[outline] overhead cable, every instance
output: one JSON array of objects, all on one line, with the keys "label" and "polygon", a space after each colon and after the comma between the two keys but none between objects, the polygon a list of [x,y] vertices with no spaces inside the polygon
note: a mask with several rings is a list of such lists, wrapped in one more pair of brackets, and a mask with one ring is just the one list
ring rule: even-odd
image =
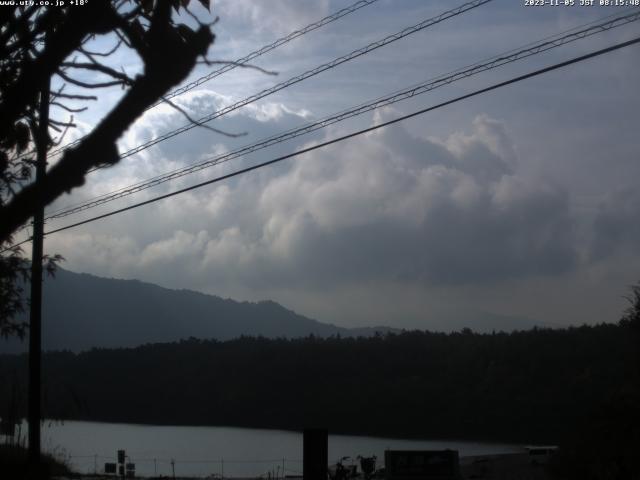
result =
[{"label": "overhead cable", "polygon": [[[252,60],[281,46],[303,35],[330,23],[338,19],[373,3],[379,0],[360,0],[351,5],[340,10],[331,15],[326,17],[299,30],[292,32],[286,36],[279,39],[268,45],[266,45],[255,51],[231,63],[227,64],[216,70],[193,81],[188,84],[173,91],[164,96],[167,99],[171,99],[203,84],[214,78],[227,72],[237,67],[245,65]],[[162,104],[161,100],[152,106]]]},{"label": "overhead cable", "polygon": [[136,193],[201,170],[214,166],[268,147],[315,131],[345,120],[428,92],[457,81],[561,46],[632,22],[640,20],[640,10],[630,14],[617,17],[581,30],[572,29],[572,33],[531,44],[519,50],[514,50],[471,65],[381,97],[373,101],[359,105],[316,121],[267,138],[224,154],[219,155],[190,166],[175,170],[94,198],[71,207],[66,207],[48,215],[46,219],[62,218]]},{"label": "overhead cable", "polygon": [[202,117],[195,122],[191,122],[120,154],[120,159],[134,155],[150,147],[229,113],[275,93],[342,64],[369,53],[377,49],[454,17],[488,3],[493,0],[474,0],[433,17],[369,44],[289,79],[276,85]]},{"label": "overhead cable", "polygon": [[[373,126],[308,147],[234,172],[224,175],[172,192],[141,202],[62,227],[46,232],[45,235],[49,235],[70,229],[147,205],[184,193],[259,169],[282,161],[306,153],[382,128],[444,107],[515,83],[578,63],[625,47],[640,43],[640,36],[631,40],[617,44],[565,61],[489,86],[455,98]],[[10,247],[2,252],[6,251],[14,247]]]},{"label": "overhead cable", "polygon": [[[221,75],[238,67],[246,66],[250,61],[271,51],[301,36],[335,21],[362,8],[378,1],[379,0],[359,0],[354,3],[300,29],[296,30],[281,38],[250,53],[243,57],[228,63],[217,69],[193,81],[170,92],[165,95],[164,99],[170,99],[187,92]],[[64,146],[49,152],[47,156],[51,157],[57,155],[66,149],[74,146],[80,143],[84,138],[84,136]],[[155,107],[163,103],[162,99],[147,108],[147,110]]]}]

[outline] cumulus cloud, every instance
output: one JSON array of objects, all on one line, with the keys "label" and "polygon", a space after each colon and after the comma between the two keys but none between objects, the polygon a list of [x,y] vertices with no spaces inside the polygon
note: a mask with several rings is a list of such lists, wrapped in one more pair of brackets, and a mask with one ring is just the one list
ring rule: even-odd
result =
[{"label": "cumulus cloud", "polygon": [[[83,262],[91,262],[91,246],[102,245],[95,249],[97,262],[110,263],[114,275],[156,277],[168,271],[177,279],[190,279],[214,292],[219,285],[236,285],[257,290],[270,288],[309,289],[353,285],[373,281],[425,285],[454,285],[492,282],[535,275],[551,275],[570,270],[575,263],[574,239],[566,192],[557,186],[531,181],[518,174],[515,152],[501,123],[484,115],[473,120],[469,133],[457,132],[442,140],[411,136],[403,126],[395,126],[312,152],[292,162],[289,167],[264,171],[215,188],[191,193],[164,204],[157,204],[145,211],[145,224],[156,225],[151,235],[143,225],[128,223],[124,239],[102,234],[75,238],[69,242],[82,242]],[[380,121],[390,112],[379,112],[375,121]],[[338,132],[327,132],[328,138]]]},{"label": "cumulus cloud", "polygon": [[[53,211],[105,193],[124,188],[150,178],[218,156],[306,122],[311,115],[310,111],[293,109],[281,102],[273,101],[255,102],[211,122],[212,126],[226,132],[248,134],[238,138],[230,138],[203,128],[195,127],[182,135],[160,143],[122,160],[117,166],[92,173],[83,189],[74,190],[72,195],[60,198],[48,211]],[[121,153],[190,123],[182,114],[168,104],[162,104],[144,113],[125,134],[118,144]],[[208,89],[200,89],[180,96],[173,101],[194,118],[201,118],[239,100]],[[139,200],[166,191],[167,187],[177,188],[211,176],[211,170],[205,170],[200,173],[144,192],[135,198]],[[227,164],[216,168],[216,173],[227,170]],[[241,160],[235,160],[232,168],[236,167]]]},{"label": "cumulus cloud", "polygon": [[410,137],[402,127],[395,127],[343,144],[323,149],[295,163],[290,171],[268,182],[261,191],[258,222],[264,225],[262,235],[255,241],[271,259],[277,258],[291,275],[285,282],[298,278],[310,282],[355,282],[373,278],[402,279],[440,284],[502,279],[517,275],[552,274],[571,268],[575,261],[571,223],[566,193],[555,186],[532,184],[517,175],[509,165],[514,159],[499,156],[496,140],[503,135],[501,124],[480,116],[474,123],[471,136],[454,135],[442,143]]},{"label": "cumulus cloud", "polygon": [[[412,317],[418,327],[425,318],[459,307],[528,316],[561,323],[615,320],[624,286],[637,280],[640,197],[633,184],[639,167],[635,134],[638,72],[629,49],[564,72],[560,84],[556,74],[482,96],[439,111],[437,122],[417,119],[227,181],[46,238],[47,251],[66,255],[66,268],[107,276],[141,279],[176,288],[188,288],[246,299],[272,298],[320,320],[392,323],[396,317]],[[384,48],[224,116],[211,125],[227,132],[249,132],[236,140],[198,128],[122,161],[118,166],[90,174],[86,185],[54,204],[49,211],[227,152],[322,116],[493,55],[517,32],[524,44],[603,15],[606,8],[585,11],[565,25],[562,12],[549,10],[534,18],[514,5],[500,10],[508,21],[496,26],[492,9],[479,9]],[[278,79],[249,69],[237,69],[174,100],[197,118],[440,11],[446,2],[406,2],[399,9],[395,2],[378,2],[255,60],[255,65],[279,72]],[[351,2],[279,0],[219,0],[212,9],[222,20],[214,27],[217,37],[209,58],[236,59]],[[321,131],[164,185],[86,213],[97,214],[179,188],[346,133],[351,127],[333,126],[331,131]],[[578,42],[519,67],[515,65],[461,83],[397,105],[411,111],[486,84],[585,50]],[[166,104],[145,113],[119,143],[123,151],[187,123],[184,117]],[[83,124],[72,136],[87,132],[123,92],[114,88],[78,120]],[[136,55],[123,53],[122,64],[133,75]],[[80,215],[46,224],[51,229],[85,218]],[[632,26],[607,33],[610,39],[630,36]],[[384,122],[390,111],[376,111],[372,123]],[[204,65],[192,73],[192,80],[209,70]],[[350,125],[363,126],[368,120],[361,117]],[[588,41],[594,49],[602,40],[595,37]],[[593,202],[607,194],[606,200],[596,208]]]}]

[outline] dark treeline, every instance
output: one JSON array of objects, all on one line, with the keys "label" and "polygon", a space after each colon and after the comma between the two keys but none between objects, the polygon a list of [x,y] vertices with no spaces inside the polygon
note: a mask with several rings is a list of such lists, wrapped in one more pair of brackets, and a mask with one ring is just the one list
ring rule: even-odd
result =
[{"label": "dark treeline", "polygon": [[[44,354],[44,409],[48,418],[59,418],[158,424],[223,425],[288,429],[300,429],[306,426],[324,426],[335,432],[407,437],[444,438],[557,443],[603,411],[635,392],[635,341],[628,324],[494,334],[413,332],[368,338],[316,338],[272,340],[248,337],[222,342],[191,339],[175,343],[147,345],[131,349],[95,349],[84,353],[56,352]],[[7,404],[16,378],[23,393],[27,356],[1,356],[0,361],[0,400]]]}]

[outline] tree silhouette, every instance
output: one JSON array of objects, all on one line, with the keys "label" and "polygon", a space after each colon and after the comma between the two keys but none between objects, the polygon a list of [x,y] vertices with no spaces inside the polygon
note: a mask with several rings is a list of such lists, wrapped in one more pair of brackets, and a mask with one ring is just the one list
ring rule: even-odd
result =
[{"label": "tree silhouette", "polygon": [[640,283],[630,286],[631,294],[625,297],[630,305],[625,311],[621,320],[621,324],[631,326],[635,330],[640,330]]},{"label": "tree silhouette", "polygon": [[[0,251],[0,334],[24,333],[24,325],[12,323],[11,318],[23,308],[21,283],[28,275],[28,266],[19,247],[10,248],[15,234],[33,215],[36,210],[53,202],[57,197],[84,183],[86,174],[94,168],[113,165],[120,160],[115,142],[145,110],[163,99],[163,95],[187,76],[199,60],[206,62],[207,50],[215,39],[210,27],[196,19],[189,9],[190,0],[120,0],[115,2],[95,1],[63,7],[18,6],[0,8]],[[66,119],[48,118],[47,148],[60,144],[68,129],[74,127],[73,114],[86,109],[85,103],[97,100],[95,90],[120,85],[125,91],[124,95],[90,133],[65,151],[39,182],[32,181],[35,154],[34,144],[38,138],[40,95],[43,83],[53,79],[55,87],[50,96],[50,105],[70,116]],[[143,65],[141,73],[131,78],[113,63],[113,55],[119,48],[127,48],[136,53]],[[115,45],[106,51],[91,51],[87,44],[101,36],[113,36]],[[174,12],[185,12],[198,23],[194,29],[172,17]],[[88,72],[99,80],[86,81],[82,75]],[[53,269],[56,257],[49,259],[48,267]],[[204,7],[209,8],[209,0],[198,0]]]}]

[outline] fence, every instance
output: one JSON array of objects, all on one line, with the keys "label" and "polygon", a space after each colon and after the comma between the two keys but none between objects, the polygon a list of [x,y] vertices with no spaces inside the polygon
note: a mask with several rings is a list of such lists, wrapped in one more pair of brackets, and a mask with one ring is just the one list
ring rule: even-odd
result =
[{"label": "fence", "polygon": [[[135,463],[136,476],[145,477],[155,476],[198,477],[216,478],[222,480],[226,478],[261,478],[271,480],[283,480],[287,477],[302,476],[302,460],[285,458],[244,460],[240,459],[187,459],[165,458],[146,458],[142,456],[127,455],[127,463]],[[80,473],[93,474],[99,474],[104,473],[105,463],[116,463],[116,456],[94,455],[67,455],[66,459],[72,469]]]}]

